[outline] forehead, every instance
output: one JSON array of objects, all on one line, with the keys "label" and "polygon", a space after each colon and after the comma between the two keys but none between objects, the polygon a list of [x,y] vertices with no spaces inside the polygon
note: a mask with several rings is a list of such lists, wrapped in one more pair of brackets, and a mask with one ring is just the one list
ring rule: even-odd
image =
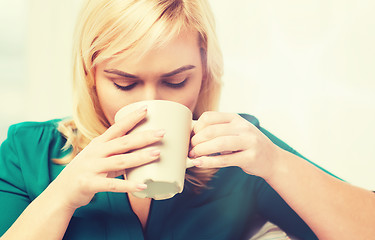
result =
[{"label": "forehead", "polygon": [[189,31],[191,32],[184,32],[173,38],[164,45],[149,51],[143,55],[138,55],[135,53],[128,55],[125,51],[122,53],[112,57],[100,64],[108,68],[122,69],[135,74],[141,71],[144,72],[146,68],[152,70],[155,72],[167,72],[174,69],[188,64],[199,65],[201,64],[200,48],[200,43],[198,33]]}]

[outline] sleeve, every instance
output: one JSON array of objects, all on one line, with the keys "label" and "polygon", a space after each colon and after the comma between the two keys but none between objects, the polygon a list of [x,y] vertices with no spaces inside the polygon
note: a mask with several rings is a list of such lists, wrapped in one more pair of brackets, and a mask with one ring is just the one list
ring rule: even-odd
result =
[{"label": "sleeve", "polygon": [[344,180],[336,176],[330,172],[311,161],[302,155],[284,142],[275,136],[265,129],[263,127],[259,126],[259,130],[264,134],[275,144],[281,148],[305,160],[316,167],[328,174],[333,176],[338,179],[342,180]]},{"label": "sleeve", "polygon": [[[289,234],[291,234],[299,239],[309,240],[312,239],[318,239],[316,236],[308,226],[295,212],[281,197],[277,192],[262,179],[258,187],[256,201],[258,213],[276,224],[282,229]],[[307,159],[292,148],[284,142],[279,139],[265,129],[259,126],[259,130],[264,134],[275,144],[281,148],[294,154],[309,162],[315,166],[319,168],[328,173],[328,172]]]},{"label": "sleeve", "polygon": [[15,148],[14,136],[16,131],[16,127],[12,125],[9,129],[7,138],[0,147],[0,212],[3,214],[0,214],[0,236],[2,236],[18,217],[30,203],[30,200],[26,192],[25,188],[25,184],[20,166],[19,160],[16,153]]},{"label": "sleeve", "polygon": [[258,119],[252,115],[246,114],[241,113],[240,116],[248,121],[258,128],[263,134],[267,137],[275,144],[281,148],[296,155],[310,163],[323,171],[341,180],[343,179],[341,179],[318,165],[309,160],[305,157],[299,153],[287,144],[262,127],[261,127]]},{"label": "sleeve", "polygon": [[272,188],[262,179],[260,179],[257,188],[257,193],[255,202],[257,211],[259,215],[277,225],[283,230],[287,233],[299,239],[308,240],[313,240],[318,239],[311,229],[280,196],[276,191]]},{"label": "sleeve", "polygon": [[[256,207],[258,214],[262,216],[277,225],[286,232],[300,239],[308,240],[313,239],[317,239],[316,235],[312,231],[308,226],[295,212],[281,197],[265,180],[259,178],[255,191],[256,193]],[[261,127],[257,118],[246,114],[239,114],[244,118],[254,125],[277,146],[296,155],[327,173],[337,178],[337,177],[309,160],[278,138],[262,127]]]}]

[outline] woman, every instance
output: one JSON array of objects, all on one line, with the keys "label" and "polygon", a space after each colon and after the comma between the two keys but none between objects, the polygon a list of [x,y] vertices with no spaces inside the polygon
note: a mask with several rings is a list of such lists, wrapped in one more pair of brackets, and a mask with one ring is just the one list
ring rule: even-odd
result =
[{"label": "woman", "polygon": [[[371,192],[354,187],[335,178],[306,161],[292,149],[261,127],[253,116],[216,112],[221,83],[222,61],[215,34],[212,14],[206,1],[157,0],[91,0],[86,3],[81,13],[76,32],[74,55],[74,115],[72,119],[54,120],[42,123],[24,123],[12,126],[0,151],[0,201],[3,214],[0,218],[0,234],[4,234],[1,239],[213,239],[245,239],[253,219],[259,215],[279,225],[282,229],[303,239],[369,239],[375,235],[375,199]],[[163,129],[131,134],[131,129],[147,115],[147,106],[142,107],[114,124],[114,115],[122,106],[145,99],[161,99],[179,102],[191,109],[197,122],[193,130],[190,155],[197,167],[188,172],[187,183],[183,192],[168,200],[137,199],[127,192],[142,191],[148,186],[122,178],[126,169],[157,160],[160,152],[157,148],[147,152],[141,148],[161,140],[165,133]]]}]

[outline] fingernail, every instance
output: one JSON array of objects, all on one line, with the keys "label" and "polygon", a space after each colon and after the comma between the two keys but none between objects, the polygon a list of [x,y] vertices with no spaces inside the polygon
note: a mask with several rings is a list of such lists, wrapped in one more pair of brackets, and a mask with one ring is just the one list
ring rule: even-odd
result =
[{"label": "fingernail", "polygon": [[200,160],[195,160],[197,159],[193,160],[193,164],[197,167],[203,166],[202,165],[202,161]]},{"label": "fingernail", "polygon": [[138,190],[143,190],[147,189],[147,185],[145,184],[138,184],[137,187]]},{"label": "fingernail", "polygon": [[160,156],[161,151],[158,149],[153,149],[155,150],[151,150],[150,153],[150,154],[152,158],[156,158]]},{"label": "fingernail", "polygon": [[143,114],[147,109],[147,105],[144,105],[138,109],[138,113],[141,114]]},{"label": "fingernail", "polygon": [[163,137],[165,134],[165,130],[161,129],[157,131],[156,131],[154,135],[156,136],[154,137]]},{"label": "fingernail", "polygon": [[192,151],[189,152],[189,157],[191,158],[195,158],[196,154],[195,156],[195,153]]}]

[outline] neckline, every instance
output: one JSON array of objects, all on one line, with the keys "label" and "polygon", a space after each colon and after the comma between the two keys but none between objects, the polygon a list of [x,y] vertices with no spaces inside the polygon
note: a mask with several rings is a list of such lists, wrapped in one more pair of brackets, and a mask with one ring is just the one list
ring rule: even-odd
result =
[{"label": "neckline", "polygon": [[128,207],[133,217],[137,220],[139,225],[142,230],[143,234],[145,234],[147,232],[151,217],[152,217],[152,211],[154,204],[154,202],[155,200],[151,198],[150,205],[146,222],[144,229],[142,225],[142,224],[139,218],[135,212],[134,211],[130,202],[129,195],[130,193],[125,193],[126,198]]}]

